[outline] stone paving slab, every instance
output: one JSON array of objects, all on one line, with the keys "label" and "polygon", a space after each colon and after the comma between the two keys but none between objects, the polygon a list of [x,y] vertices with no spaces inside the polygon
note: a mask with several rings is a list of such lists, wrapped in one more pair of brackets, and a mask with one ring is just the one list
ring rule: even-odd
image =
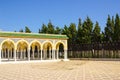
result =
[{"label": "stone paving slab", "polygon": [[55,62],[51,62],[35,63],[29,63],[13,64],[0,64],[0,80],[120,80],[120,62],[118,61],[95,61],[79,60],[70,60],[72,61],[63,62],[65,61]]}]

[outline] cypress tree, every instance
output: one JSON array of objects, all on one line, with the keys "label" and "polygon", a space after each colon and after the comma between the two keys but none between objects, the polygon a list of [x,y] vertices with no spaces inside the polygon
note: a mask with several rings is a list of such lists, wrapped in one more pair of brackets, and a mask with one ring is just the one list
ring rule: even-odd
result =
[{"label": "cypress tree", "polygon": [[76,37],[77,33],[76,26],[74,23],[71,23],[69,27],[69,39],[70,37],[69,42],[75,44],[76,42]]},{"label": "cypress tree", "polygon": [[41,33],[47,33],[48,29],[46,25],[44,24],[42,24],[42,29],[38,31]]},{"label": "cypress tree", "polygon": [[115,23],[114,33],[114,37],[115,41],[116,41],[120,40],[120,18],[118,14],[116,14]]},{"label": "cypress tree", "polygon": [[82,29],[82,36],[83,34],[82,39],[83,43],[91,43],[92,31],[93,27],[93,23],[89,17],[87,17],[87,19],[83,22]]},{"label": "cypress tree", "polygon": [[78,24],[77,37],[77,43],[79,44],[83,42],[82,39],[82,23],[80,17],[79,20]]},{"label": "cypress tree", "polygon": [[50,22],[52,21],[49,21],[48,26],[48,30],[46,31],[50,34],[54,34],[54,27],[52,23]]},{"label": "cypress tree", "polygon": [[25,28],[25,33],[31,33],[31,31],[26,25]]},{"label": "cypress tree", "polygon": [[100,27],[98,22],[96,22],[93,32],[93,34],[91,35],[93,35],[92,39],[94,40],[91,41],[96,42],[100,42],[101,40],[101,38],[100,35],[101,37],[100,32]]}]

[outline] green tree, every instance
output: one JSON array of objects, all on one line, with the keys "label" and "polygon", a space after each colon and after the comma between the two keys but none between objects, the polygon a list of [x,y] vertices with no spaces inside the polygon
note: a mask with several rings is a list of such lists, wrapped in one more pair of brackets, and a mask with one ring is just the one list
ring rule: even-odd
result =
[{"label": "green tree", "polygon": [[62,30],[62,34],[67,35],[68,37],[69,31],[69,30],[67,26],[65,24],[64,27]]},{"label": "green tree", "polygon": [[20,29],[19,32],[24,32],[23,29]]},{"label": "green tree", "polygon": [[109,14],[108,16],[106,26],[104,30],[105,30],[105,34],[104,32],[105,36],[105,39],[103,40],[107,41],[111,41],[112,43],[113,39],[114,29],[114,17],[112,17],[112,21]]},{"label": "green tree", "polygon": [[55,34],[61,34],[62,29],[61,29],[58,27],[56,27],[55,32]]},{"label": "green tree", "polygon": [[101,33],[101,42],[106,41],[104,40],[105,36],[105,35],[103,31]]},{"label": "green tree", "polygon": [[87,19],[83,22],[82,29],[82,40],[83,42],[81,43],[91,43],[92,31],[93,27],[93,23],[89,17],[87,17]]},{"label": "green tree", "polygon": [[40,30],[39,28],[38,33],[41,33],[41,29]]},{"label": "green tree", "polygon": [[76,42],[77,33],[76,26],[74,23],[71,23],[68,30],[69,30],[69,35],[68,33],[69,37],[69,43],[71,43],[75,44]]},{"label": "green tree", "polygon": [[69,42],[70,39],[70,35],[69,26],[68,28],[65,24],[63,30],[62,28],[62,33],[63,35],[67,35],[67,37],[69,38],[68,41],[68,45],[70,41]]},{"label": "green tree", "polygon": [[115,24],[115,20],[113,15],[112,17],[111,26],[112,34],[111,32],[112,40],[113,42],[114,40],[114,34]]},{"label": "green tree", "polygon": [[48,24],[48,28],[47,32],[50,34],[54,34],[54,30],[55,30],[53,25],[50,20]]},{"label": "green tree", "polygon": [[38,33],[48,33],[48,29],[46,25],[44,24],[42,24],[42,29],[38,31],[40,32]]},{"label": "green tree", "polygon": [[80,17],[79,20],[78,24],[77,37],[77,43],[79,44],[83,42],[82,39],[82,23]]},{"label": "green tree", "polygon": [[31,33],[31,31],[26,25],[25,28],[25,33]]},{"label": "green tree", "polygon": [[98,22],[97,21],[93,30],[92,37],[92,41],[95,42],[100,42],[101,40],[100,27]]},{"label": "green tree", "polygon": [[114,40],[116,41],[120,40],[120,18],[118,14],[116,14],[115,21],[115,22],[114,35]]}]

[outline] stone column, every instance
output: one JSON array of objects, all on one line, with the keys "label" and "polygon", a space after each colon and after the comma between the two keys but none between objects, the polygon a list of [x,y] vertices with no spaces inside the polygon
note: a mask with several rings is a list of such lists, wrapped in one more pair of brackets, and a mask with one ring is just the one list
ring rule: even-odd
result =
[{"label": "stone column", "polygon": [[19,50],[16,49],[16,59],[19,59],[19,54],[18,56]]},{"label": "stone column", "polygon": [[12,50],[11,48],[10,54],[10,58],[12,58]]},{"label": "stone column", "polygon": [[[68,50],[67,45],[67,40],[66,40],[64,48],[64,61],[69,61],[67,57],[67,48]],[[84,54],[84,56],[85,56],[85,55]]]},{"label": "stone column", "polygon": [[16,47],[14,50],[14,59],[16,62]]},{"label": "stone column", "polygon": [[45,51],[47,50],[43,50],[43,56],[45,60],[46,54],[46,52]]},{"label": "stone column", "polygon": [[39,48],[38,50],[37,53],[38,51],[38,56],[37,56],[39,60]]},{"label": "stone column", "polygon": [[32,56],[34,60],[34,49],[32,49],[32,51],[33,55]]},{"label": "stone column", "polygon": [[28,61],[30,61],[30,49],[29,47],[27,53],[28,51]]},{"label": "stone column", "polygon": [[55,59],[55,51],[53,49],[53,59]]},{"label": "stone column", "polygon": [[3,50],[1,48],[1,58],[5,58],[3,56]]},{"label": "stone column", "polygon": [[6,48],[5,50],[5,59],[6,57]]},{"label": "stone column", "polygon": [[45,57],[47,60],[47,50],[45,50]]},{"label": "stone column", "polygon": [[55,57],[55,50],[52,50],[52,58],[54,61]]},{"label": "stone column", "polygon": [[54,59],[53,49],[52,52],[52,59]]},{"label": "stone column", "polygon": [[41,61],[42,59],[42,48],[41,50]]},{"label": "stone column", "polygon": [[0,49],[0,64],[1,62],[1,47]]},{"label": "stone column", "polygon": [[58,58],[59,55],[58,54],[59,50],[57,50],[57,60],[59,57]]},{"label": "stone column", "polygon": [[9,59],[9,49],[7,49],[8,55],[8,61]]},{"label": "stone column", "polygon": [[66,61],[67,57],[67,50],[64,50],[64,58]]},{"label": "stone column", "polygon": [[26,51],[24,48],[24,59],[26,59],[25,53]]},{"label": "stone column", "polygon": [[49,49],[49,59],[51,59],[51,49]]},{"label": "stone column", "polygon": [[22,59],[22,54],[23,50],[21,49],[20,55],[20,59]]}]

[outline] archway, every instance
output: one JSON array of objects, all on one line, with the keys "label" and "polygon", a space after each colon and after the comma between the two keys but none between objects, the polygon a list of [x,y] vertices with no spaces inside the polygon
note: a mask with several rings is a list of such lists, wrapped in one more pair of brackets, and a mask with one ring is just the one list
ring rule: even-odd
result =
[{"label": "archway", "polygon": [[30,48],[30,55],[31,59],[34,59],[32,60],[36,59],[40,59],[41,55],[40,53],[41,51],[41,44],[39,42],[35,41],[31,43],[30,46],[31,50]]},{"label": "archway", "polygon": [[14,53],[15,47],[14,42],[11,40],[6,40],[2,42],[2,51],[1,56],[2,60],[8,60],[9,61],[14,59],[14,55],[15,51]]},{"label": "archway", "polygon": [[17,48],[16,59],[19,60],[24,60],[28,59],[28,53],[27,55],[28,51],[28,46],[27,42],[21,40],[21,42],[20,40],[17,44]]},{"label": "archway", "polygon": [[47,42],[43,44],[43,59],[52,59],[54,55],[52,53],[52,44],[49,42]]},{"label": "archway", "polygon": [[56,58],[59,59],[57,58],[62,58],[63,60],[64,56],[64,44],[60,42],[59,41],[56,45]]}]

